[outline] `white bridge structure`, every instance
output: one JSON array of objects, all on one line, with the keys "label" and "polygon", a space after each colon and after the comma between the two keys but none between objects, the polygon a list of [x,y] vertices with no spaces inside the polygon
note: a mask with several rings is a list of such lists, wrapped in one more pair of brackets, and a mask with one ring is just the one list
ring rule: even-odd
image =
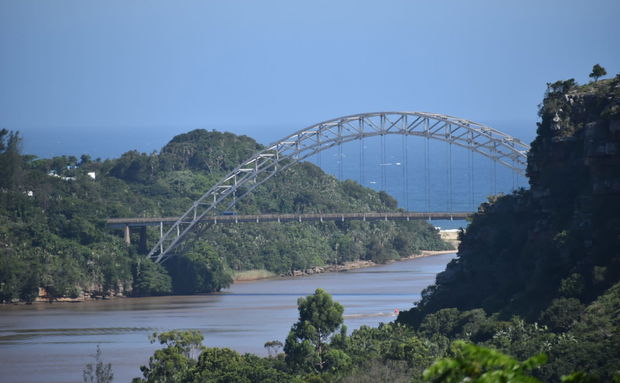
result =
[{"label": "white bridge structure", "polygon": [[269,145],[243,162],[214,185],[192,204],[186,211],[164,230],[162,220],[161,224],[160,238],[148,254],[155,262],[162,262],[171,256],[200,222],[205,222],[209,216],[221,216],[232,209],[236,202],[278,173],[324,150],[353,141],[376,136],[397,135],[421,137],[430,140],[438,140],[467,149],[486,157],[504,166],[521,175],[525,174],[529,146],[522,141],[482,124],[459,118],[446,115],[420,112],[379,112],[359,114],[341,117],[318,123],[293,133]]}]

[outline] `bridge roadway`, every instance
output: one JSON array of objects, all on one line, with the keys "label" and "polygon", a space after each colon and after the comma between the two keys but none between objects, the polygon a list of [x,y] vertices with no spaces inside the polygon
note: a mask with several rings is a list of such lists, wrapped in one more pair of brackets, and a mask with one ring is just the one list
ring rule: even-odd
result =
[{"label": "bridge roadway", "polygon": [[[428,213],[418,212],[387,212],[383,213],[322,213],[300,214],[271,214],[249,215],[228,215],[206,216],[200,219],[201,222],[217,224],[252,222],[256,223],[275,222],[312,222],[358,220],[366,221],[391,220],[460,220],[469,218],[473,213],[469,212],[432,212]],[[171,224],[178,221],[181,217],[163,217],[159,218],[111,218],[106,221],[108,227],[114,228],[156,226],[166,224]]]},{"label": "bridge roadway", "polygon": [[[474,213],[468,212],[432,212],[428,213],[416,212],[386,212],[382,213],[324,213],[302,214],[271,214],[249,215],[228,215],[206,216],[200,218],[200,222],[216,224],[227,224],[248,222],[253,223],[280,222],[307,222],[340,221],[354,220],[371,221],[410,220],[459,220],[469,218]],[[127,244],[131,244],[131,233],[130,228],[138,228],[140,236],[140,252],[146,251],[146,226],[160,226],[160,238],[164,233],[164,224],[173,224],[179,221],[181,217],[161,217],[159,218],[115,218],[107,219],[106,224],[111,229],[124,229],[124,239]],[[177,232],[177,236],[181,233]]]}]

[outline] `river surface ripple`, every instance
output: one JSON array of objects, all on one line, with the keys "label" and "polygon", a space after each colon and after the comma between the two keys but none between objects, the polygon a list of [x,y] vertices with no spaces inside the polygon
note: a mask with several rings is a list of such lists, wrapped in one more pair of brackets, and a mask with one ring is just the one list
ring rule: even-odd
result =
[{"label": "river surface ripple", "polygon": [[350,331],[364,325],[375,326],[382,322],[393,321],[395,309],[408,309],[419,299],[422,289],[433,283],[435,277],[455,255],[449,254],[428,257],[346,272],[321,274],[303,277],[266,280],[235,284],[221,293],[204,295],[117,299],[93,302],[0,306],[0,382],[14,383],[57,382],[81,382],[84,365],[93,362],[97,344],[101,346],[104,362],[112,364],[115,382],[127,382],[141,374],[139,368],[159,345],[150,344],[148,336],[155,331],[166,331],[174,329],[199,329],[205,336],[205,345],[213,347],[229,347],[241,352],[249,352],[265,355],[264,342],[272,340],[284,341],[292,325],[297,319],[297,298],[312,294],[316,288],[323,288],[345,307],[345,323]]}]

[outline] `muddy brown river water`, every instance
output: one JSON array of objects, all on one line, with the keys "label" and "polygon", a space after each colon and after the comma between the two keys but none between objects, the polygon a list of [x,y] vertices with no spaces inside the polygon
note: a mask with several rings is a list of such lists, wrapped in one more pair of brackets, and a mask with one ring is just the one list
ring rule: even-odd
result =
[{"label": "muddy brown river water", "polygon": [[83,368],[92,360],[98,344],[102,349],[104,362],[112,363],[115,382],[127,382],[140,375],[139,366],[145,363],[157,346],[150,343],[148,337],[155,331],[166,331],[174,329],[197,329],[204,333],[206,346],[232,348],[240,352],[249,352],[265,355],[264,342],[272,340],[284,340],[291,326],[297,319],[297,298],[314,293],[315,288],[323,288],[345,307],[345,323],[350,331],[364,325],[376,326],[380,323],[395,320],[394,311],[410,308],[419,298],[423,288],[433,283],[435,277],[455,255],[445,254],[345,272],[328,273],[296,278],[265,280],[235,284],[221,293],[205,295],[118,299],[92,302],[0,306],[0,382],[14,383],[57,382],[81,382]]}]

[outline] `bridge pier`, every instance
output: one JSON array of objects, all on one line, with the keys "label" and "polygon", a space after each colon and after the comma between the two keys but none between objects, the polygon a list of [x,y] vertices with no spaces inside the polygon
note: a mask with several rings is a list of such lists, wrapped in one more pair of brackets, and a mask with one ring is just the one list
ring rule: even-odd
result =
[{"label": "bridge pier", "polygon": [[[145,254],[148,252],[147,243],[147,230],[146,226],[139,226],[139,241],[138,250],[140,254]],[[124,233],[124,241],[129,247],[131,244],[131,229],[129,225],[125,225],[123,229]]]},{"label": "bridge pier", "polygon": [[132,244],[131,243],[130,229],[129,225],[125,225],[124,228],[124,240],[125,242],[128,246]]},{"label": "bridge pier", "polygon": [[149,249],[147,247],[147,230],[146,226],[142,226],[140,227],[139,238],[140,238],[138,250],[140,254],[147,254]]}]

